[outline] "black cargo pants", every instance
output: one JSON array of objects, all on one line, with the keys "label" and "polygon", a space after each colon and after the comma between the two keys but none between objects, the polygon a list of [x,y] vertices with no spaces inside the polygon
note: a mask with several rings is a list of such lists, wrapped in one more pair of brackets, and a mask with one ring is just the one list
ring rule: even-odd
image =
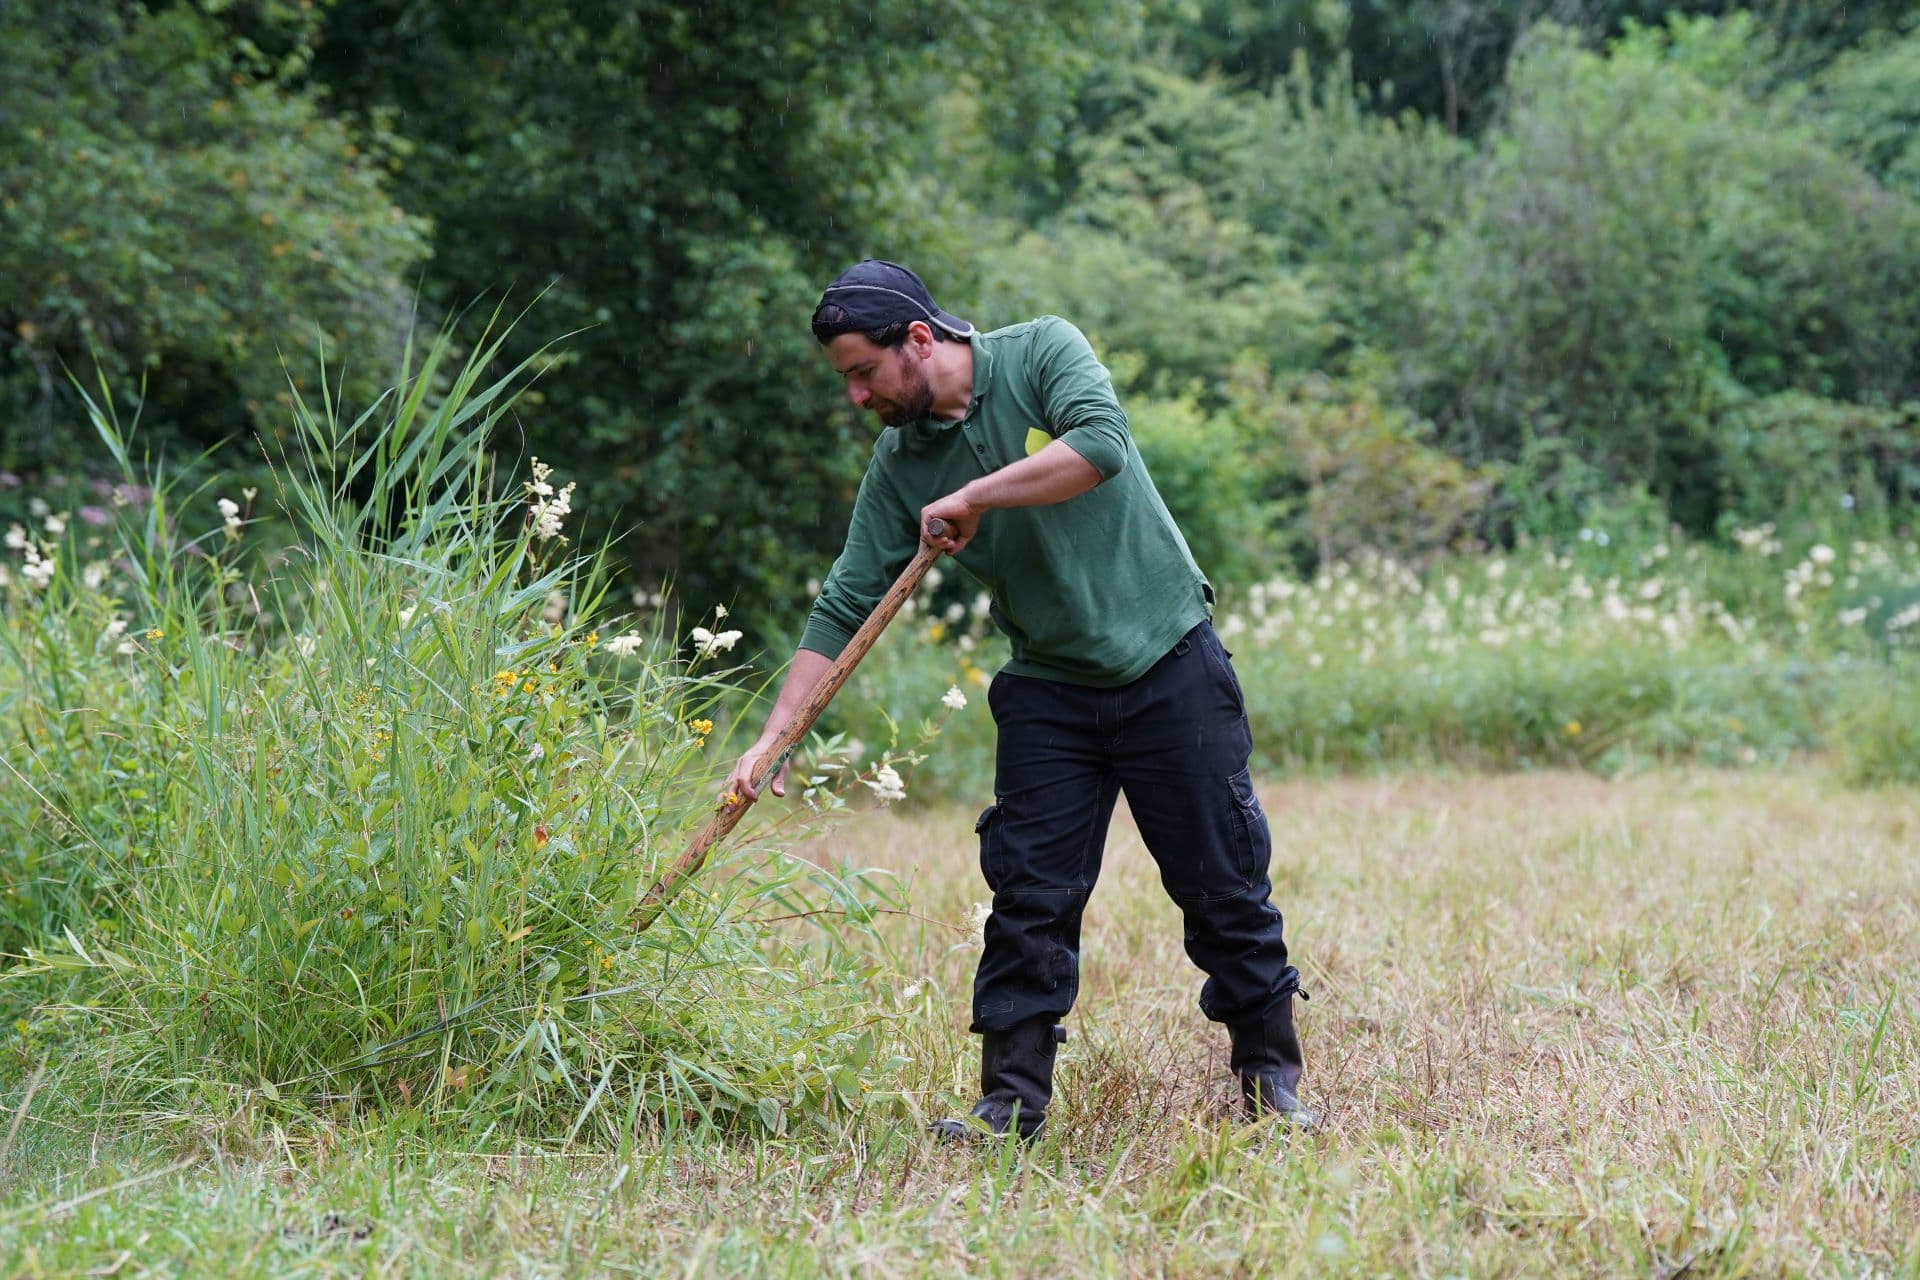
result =
[{"label": "black cargo pants", "polygon": [[1099,872],[1111,813],[1122,791],[1165,887],[1184,915],[1185,951],[1206,976],[1199,1003],[1208,1018],[1229,1023],[1258,1017],[1298,986],[1298,973],[1288,963],[1281,913],[1269,903],[1271,842],[1267,820],[1252,790],[1248,768],[1252,742],[1243,700],[1228,654],[1209,623],[1201,623],[1138,680],[1117,689],[1098,689],[1001,673],[989,687],[988,699],[998,730],[995,802],[979,818],[981,868],[994,897],[974,989],[974,1032],[1003,1030],[1032,1019],[1064,1017],[1077,995],[1081,921]]}]

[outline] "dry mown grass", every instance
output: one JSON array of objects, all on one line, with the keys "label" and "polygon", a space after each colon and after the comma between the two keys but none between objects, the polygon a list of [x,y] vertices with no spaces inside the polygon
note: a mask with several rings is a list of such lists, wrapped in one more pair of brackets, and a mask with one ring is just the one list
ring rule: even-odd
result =
[{"label": "dry mown grass", "polygon": [[[1844,793],[1811,774],[1666,773],[1610,782],[1573,774],[1294,783],[1264,791],[1276,836],[1275,891],[1313,998],[1303,1011],[1310,1099],[1324,1119],[1311,1133],[1248,1129],[1231,1120],[1223,1038],[1194,1008],[1199,978],[1181,951],[1179,924],[1123,811],[1086,924],[1083,991],[1064,1058],[1054,1136],[1027,1155],[951,1153],[882,1125],[836,1141],[722,1144],[654,1134],[620,1155],[499,1163],[433,1151],[384,1158],[336,1153],[157,1181],[46,1222],[0,1207],[0,1270],[25,1274],[110,1261],[144,1229],[150,1241],[129,1256],[211,1270],[554,1274],[590,1269],[655,1273],[1122,1275],[1920,1274],[1920,1098],[1913,977],[1920,972],[1920,809],[1912,792]],[[919,1013],[906,1020],[918,1105],[931,1112],[971,1097],[975,1045],[963,1031],[974,950],[970,933],[896,915],[881,926]],[[855,817],[803,848],[810,857],[897,870],[918,916],[958,924],[981,896],[966,811]],[[364,1238],[324,1228],[336,1208],[374,1229]]]},{"label": "dry mown grass", "polygon": [[[1920,973],[1920,821],[1910,793],[1839,793],[1811,777],[1695,773],[1607,781],[1579,774],[1293,783],[1264,793],[1276,835],[1275,892],[1314,1000],[1303,1009],[1311,1098],[1325,1122],[1304,1144],[1322,1177],[1281,1180],[1329,1214],[1313,1229],[1305,1206],[1279,1198],[1244,1216],[1287,1242],[1212,1255],[1228,1269],[1356,1253],[1399,1270],[1528,1270],[1548,1264],[1702,1269],[1717,1251],[1763,1270],[1914,1269],[1920,1195],[1911,1149],[1920,1132],[1913,976]],[[1223,1038],[1193,1007],[1199,977],[1181,953],[1179,923],[1131,826],[1121,822],[1087,922],[1084,990],[1062,1076],[1058,1143],[1071,1152],[1109,1152],[1137,1139],[1136,1157],[1171,1177],[1182,1145],[1229,1110]],[[949,813],[853,823],[834,852],[912,874],[921,910],[955,920],[981,891],[955,835],[966,827]],[[921,957],[962,1022],[972,954],[916,929],[900,939],[904,954]],[[972,1046],[959,1044],[941,1083],[965,1093]],[[1279,1160],[1304,1156],[1296,1136]]]}]

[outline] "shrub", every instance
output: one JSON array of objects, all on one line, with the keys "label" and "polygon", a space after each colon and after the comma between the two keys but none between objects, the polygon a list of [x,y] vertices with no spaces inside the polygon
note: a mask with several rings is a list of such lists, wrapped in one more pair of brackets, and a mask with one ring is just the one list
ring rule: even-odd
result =
[{"label": "shrub", "polygon": [[[1510,111],[1489,144],[1463,218],[1422,257],[1422,303],[1408,379],[1450,450],[1472,461],[1517,460],[1535,437],[1560,441],[1603,488],[1642,483],[1693,533],[1709,532],[1736,490],[1728,472],[1743,459],[1727,447],[1722,412],[1753,397],[1788,392],[1866,403],[1895,403],[1914,394],[1920,205],[1879,185],[1859,164],[1831,148],[1782,102],[1756,102],[1697,65],[1727,58],[1723,43],[1682,22],[1669,29],[1633,32],[1603,55],[1580,48],[1570,34],[1547,27],[1534,32],[1512,66]],[[1757,507],[1737,512],[1748,520],[1778,514]]]},{"label": "shrub", "polygon": [[[296,536],[243,573],[236,552],[251,532],[238,504],[198,537],[175,531],[176,494],[163,482],[127,523],[114,582],[94,582],[57,546],[31,552],[56,566],[49,582],[12,581],[1,679],[11,767],[33,786],[5,791],[14,840],[3,864],[6,945],[31,957],[9,977],[15,989],[67,975],[79,985],[23,1022],[27,1039],[58,1025],[83,1033],[67,1054],[72,1075],[143,1111],[201,1112],[247,1105],[412,1107],[481,1127],[615,1134],[646,1114],[762,1125],[837,1124],[871,1097],[883,1060],[859,950],[827,943],[804,960],[752,918],[768,904],[828,899],[856,922],[875,900],[862,881],[784,862],[768,847],[733,854],[636,937],[635,908],[713,802],[720,754],[707,748],[713,706],[729,687],[713,646],[689,653],[655,632],[611,640],[603,558],[564,549],[568,497],[541,466],[521,485],[500,479],[485,444],[533,359],[494,383],[481,380],[505,338],[489,334],[437,404],[427,399],[448,347],[436,345],[379,408],[354,424],[298,406],[305,451],[279,470],[274,494]],[[132,479],[126,442],[104,405],[95,422]]]},{"label": "shrub", "polygon": [[1854,785],[1920,784],[1920,672],[1912,663],[1875,665],[1844,686],[1831,740],[1840,777]]},{"label": "shrub", "polygon": [[1242,468],[1259,483],[1300,493],[1300,513],[1289,531],[1309,547],[1315,562],[1327,565],[1368,551],[1423,564],[1460,541],[1487,500],[1492,485],[1489,476],[1430,446],[1431,424],[1386,402],[1365,382],[1342,384],[1314,374],[1277,387],[1259,365],[1242,365],[1234,384],[1239,410],[1257,427],[1262,446],[1250,451],[1254,466]]},{"label": "shrub", "polygon": [[1262,454],[1239,417],[1229,413],[1207,413],[1192,395],[1174,399],[1135,398],[1129,405],[1128,416],[1136,444],[1159,493],[1177,522],[1200,568],[1214,581],[1245,580],[1264,573],[1271,565],[1275,511],[1265,494],[1259,460]]},{"label": "shrub", "polygon": [[[1449,554],[1422,570],[1372,554],[1328,563],[1307,579],[1284,571],[1251,583],[1224,582],[1215,624],[1231,651],[1250,711],[1259,766],[1270,771],[1419,766],[1485,768],[1578,767],[1606,773],[1667,761],[1738,767],[1780,763],[1796,753],[1824,748],[1864,761],[1872,743],[1886,744],[1874,759],[1897,760],[1900,701],[1866,708],[1867,689],[1884,686],[1920,639],[1920,551],[1915,544],[1847,539],[1786,543],[1771,527],[1733,528],[1734,552],[1653,536],[1629,507],[1614,511],[1616,539],[1601,526],[1556,546],[1529,540],[1513,552]],[[884,744],[933,711],[940,690],[957,681],[972,695],[1004,657],[1004,642],[988,634],[983,611],[965,610],[950,620],[936,594],[924,598],[859,668],[833,710],[843,733]],[[982,800],[992,777],[993,726],[980,699],[938,722],[938,746],[923,750],[909,789],[915,799],[953,795]]]}]

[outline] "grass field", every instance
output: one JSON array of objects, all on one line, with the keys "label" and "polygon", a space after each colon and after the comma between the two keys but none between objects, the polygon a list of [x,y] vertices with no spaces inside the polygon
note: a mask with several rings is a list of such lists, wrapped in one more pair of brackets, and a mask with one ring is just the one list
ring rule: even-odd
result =
[{"label": "grass field", "polygon": [[[1070,1023],[1050,1136],[1031,1150],[966,1154],[933,1147],[911,1122],[857,1116],[837,1135],[728,1138],[644,1126],[618,1149],[448,1144],[392,1116],[375,1127],[144,1125],[76,1114],[23,1077],[0,1080],[0,1275],[102,1275],[1373,1275],[1920,1275],[1920,1000],[1920,798],[1912,790],[1846,791],[1815,770],[1393,777],[1270,785],[1263,792],[1276,833],[1275,891],[1312,998],[1302,1012],[1314,1130],[1242,1126],[1232,1114],[1223,1037],[1200,1017],[1174,914],[1122,810],[1086,929],[1083,998]],[[931,1115],[971,1101],[975,1044],[963,1031],[976,939],[966,923],[980,887],[967,809],[850,815],[800,846],[804,856],[895,871],[909,912],[880,921],[890,971],[909,1110]]]}]

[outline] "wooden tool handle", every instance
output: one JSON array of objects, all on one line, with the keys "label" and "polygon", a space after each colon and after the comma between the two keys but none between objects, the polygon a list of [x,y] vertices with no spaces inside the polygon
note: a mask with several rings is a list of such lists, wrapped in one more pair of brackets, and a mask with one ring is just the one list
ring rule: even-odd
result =
[{"label": "wooden tool handle", "polygon": [[[756,794],[774,777],[901,607],[912,596],[941,552],[923,540],[917,553],[767,749],[751,779]],[[636,932],[647,929],[671,900],[702,867],[712,847],[737,825],[752,802],[743,797],[723,798],[694,839],[645,896],[637,909]],[[936,519],[928,521],[927,532],[935,537],[947,534],[946,523]]]}]

